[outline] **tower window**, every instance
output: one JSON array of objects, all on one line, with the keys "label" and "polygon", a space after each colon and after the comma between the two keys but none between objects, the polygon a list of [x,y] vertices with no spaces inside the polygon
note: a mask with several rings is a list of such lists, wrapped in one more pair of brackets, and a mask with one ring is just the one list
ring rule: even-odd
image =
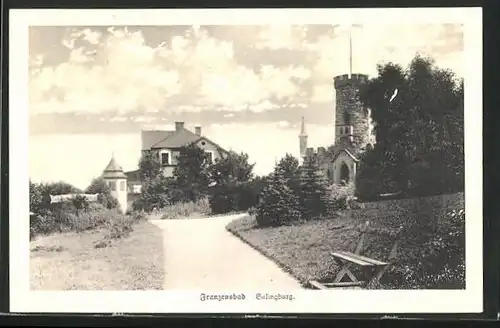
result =
[{"label": "tower window", "polygon": [[353,133],[353,126],[349,126],[351,125],[347,126],[342,126],[338,129],[340,129],[340,134],[343,135],[352,135]]},{"label": "tower window", "polygon": [[351,117],[350,113],[346,110],[345,112],[344,110],[344,120],[345,124],[350,124],[351,118]]},{"label": "tower window", "polygon": [[116,181],[109,181],[108,184],[111,191],[116,191]]}]

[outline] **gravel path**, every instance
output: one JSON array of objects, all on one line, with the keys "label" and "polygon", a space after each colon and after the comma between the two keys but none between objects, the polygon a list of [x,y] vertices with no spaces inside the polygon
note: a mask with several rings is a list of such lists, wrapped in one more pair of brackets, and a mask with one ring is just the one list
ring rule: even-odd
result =
[{"label": "gravel path", "polygon": [[270,291],[289,291],[301,289],[300,284],[275,264],[228,232],[224,227],[229,223],[243,214],[229,216],[205,218],[200,219],[156,220],[150,221],[164,230],[165,286],[166,290],[227,291],[253,291],[257,290]]}]

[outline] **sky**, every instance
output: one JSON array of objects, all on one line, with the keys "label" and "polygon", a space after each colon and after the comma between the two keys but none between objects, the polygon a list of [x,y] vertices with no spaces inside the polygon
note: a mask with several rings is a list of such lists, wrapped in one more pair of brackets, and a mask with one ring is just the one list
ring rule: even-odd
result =
[{"label": "sky", "polygon": [[[124,170],[136,169],[140,154],[140,129],[173,129],[174,121],[184,121],[189,130],[201,124],[203,134],[225,148],[248,153],[257,174],[265,174],[271,171],[275,161],[288,152],[298,157],[299,147],[298,138],[301,116],[305,117],[310,147],[331,146],[334,136],[335,91],[333,85],[333,76],[349,73],[349,27],[334,25],[314,25],[194,26],[87,26],[69,27],[31,26],[29,32],[29,54],[30,178],[35,181],[66,181],[84,189],[92,178],[99,176],[113,154]],[[461,25],[446,24],[424,25],[364,25],[352,26],[352,72],[375,76],[377,63],[394,62],[406,66],[417,52],[432,57],[439,67],[452,69],[458,76],[463,76],[463,30]]]}]

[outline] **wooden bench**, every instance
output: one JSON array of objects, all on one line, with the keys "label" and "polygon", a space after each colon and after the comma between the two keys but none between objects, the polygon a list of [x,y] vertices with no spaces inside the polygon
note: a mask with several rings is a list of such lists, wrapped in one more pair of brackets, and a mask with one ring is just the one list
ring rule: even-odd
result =
[{"label": "wooden bench", "polygon": [[[361,255],[367,233],[369,233],[369,222],[367,222],[360,228],[360,235],[354,252],[343,251],[331,252],[330,254],[335,264],[340,265],[340,269],[332,283],[321,283],[315,280],[309,281],[310,285],[317,289],[326,289],[344,287],[365,287],[378,282],[385,272],[390,263],[396,256],[398,244],[398,240],[397,236],[389,254],[387,262],[384,262]],[[351,270],[353,266],[359,267],[364,274],[366,279],[364,280],[359,280]],[[347,276],[350,281],[342,281]]]}]

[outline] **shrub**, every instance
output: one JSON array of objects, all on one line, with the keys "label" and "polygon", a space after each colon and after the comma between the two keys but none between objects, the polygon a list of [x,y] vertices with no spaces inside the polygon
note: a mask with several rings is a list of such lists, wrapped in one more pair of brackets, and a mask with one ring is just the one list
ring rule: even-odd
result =
[{"label": "shrub", "polygon": [[170,205],[159,210],[162,214],[163,212],[162,219],[173,219],[186,218],[191,217],[195,215],[206,215],[210,214],[211,210],[210,205],[207,198],[203,198],[195,202],[181,202]]},{"label": "shrub", "polygon": [[209,201],[213,214],[221,214],[233,211],[243,211],[258,204],[259,194],[263,186],[262,179],[253,177],[252,171],[255,164],[248,164],[248,155],[243,153],[239,154],[231,151],[227,156],[219,160],[208,168],[208,175],[210,183],[209,192]]},{"label": "shrub", "polygon": [[329,214],[334,214],[340,211],[343,211],[349,209],[355,209],[360,207],[355,196],[354,197],[355,191],[353,184],[341,185],[334,184],[329,186],[327,190],[328,196],[327,206],[327,210]]},{"label": "shrub", "polygon": [[86,193],[93,194],[98,193],[98,202],[107,208],[110,209],[118,208],[118,200],[111,195],[111,191],[105,181],[101,178],[97,178],[93,180],[89,186],[85,191]]},{"label": "shrub", "polygon": [[326,213],[328,201],[327,193],[328,191],[326,181],[321,174],[314,158],[309,157],[305,159],[304,165],[302,167],[302,174],[300,180],[300,209],[304,218],[309,219],[320,216]]},{"label": "shrub", "polygon": [[235,182],[231,184],[221,185],[217,185],[210,188],[210,192],[209,201],[212,213],[213,214],[222,214],[234,211],[245,211],[252,207],[257,205],[259,201],[259,196],[263,186],[263,182],[259,179],[255,179],[247,182]]},{"label": "shrub", "polygon": [[175,179],[164,177],[160,175],[153,179],[143,182],[143,185],[141,193],[138,199],[133,202],[132,206],[133,210],[151,212],[155,208],[163,208],[178,200],[175,194]]},{"label": "shrub", "polygon": [[436,231],[425,229],[418,229],[418,218],[414,219],[414,223],[403,231],[400,237],[406,245],[405,258],[398,258],[385,276],[384,282],[388,287],[411,289],[417,288],[434,289],[458,289],[465,288],[465,211],[461,209],[451,211],[442,217]]},{"label": "shrub", "polygon": [[269,183],[265,186],[261,194],[261,197],[256,209],[256,220],[259,226],[276,226],[291,223],[300,219],[301,215],[297,208],[297,206],[299,199],[288,186],[286,180],[280,171],[275,171],[269,179]]}]

